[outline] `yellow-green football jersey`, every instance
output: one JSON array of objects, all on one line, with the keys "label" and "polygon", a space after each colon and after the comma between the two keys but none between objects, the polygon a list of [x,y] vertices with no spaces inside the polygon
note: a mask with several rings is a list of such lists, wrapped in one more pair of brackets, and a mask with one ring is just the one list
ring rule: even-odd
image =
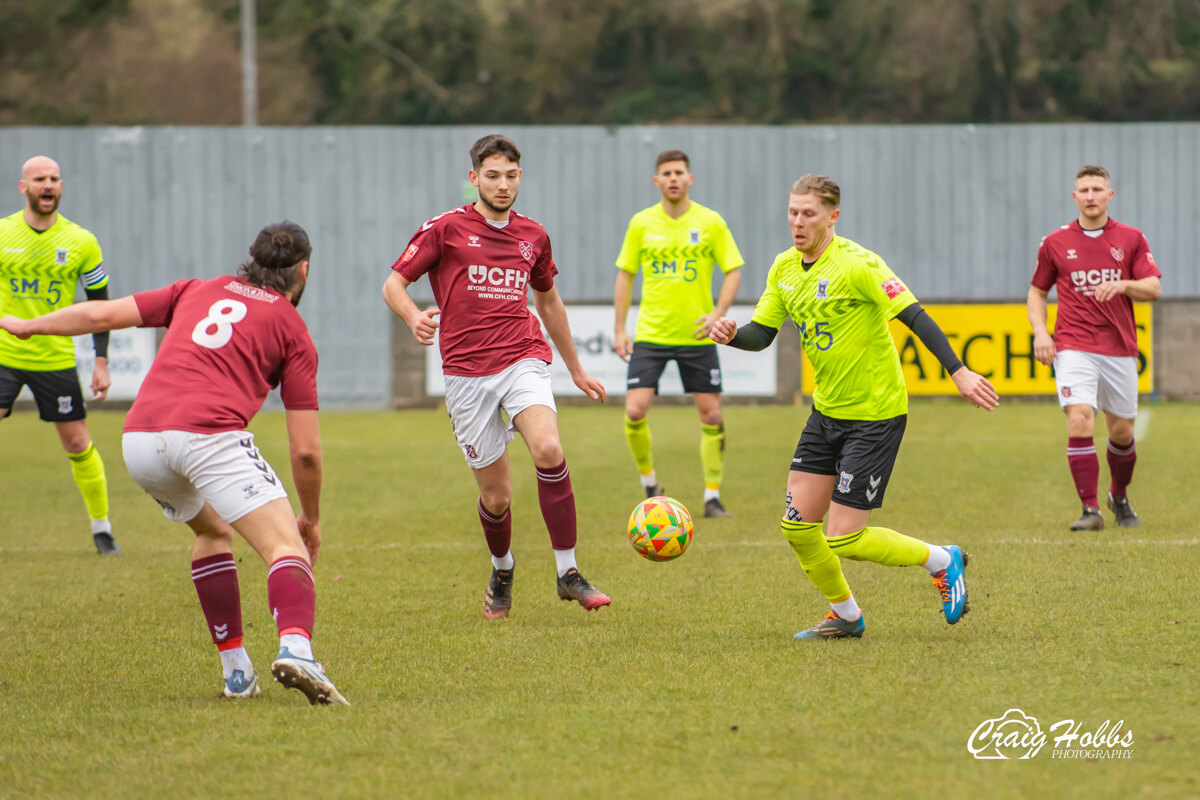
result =
[{"label": "yellow-green football jersey", "polygon": [[725,273],[741,267],[744,261],[728,226],[719,213],[692,200],[687,211],[676,220],[666,214],[660,203],[637,212],[630,222],[615,266],[633,275],[642,270],[643,282],[634,340],[661,345],[690,345],[713,344],[711,339],[694,339],[696,319],[713,311],[712,277],[715,266]]},{"label": "yellow-green football jersey", "polygon": [[[0,219],[0,316],[10,315],[29,320],[74,303],[77,282],[82,280],[87,289],[99,289],[108,284],[108,277],[102,263],[102,253],[96,237],[89,231],[60,215],[53,226],[43,232],[35,231],[24,220],[22,211]],[[0,330],[0,364],[16,369],[42,371],[69,369],[75,366],[74,343],[70,336],[34,336],[24,341]]]},{"label": "yellow-green football jersey", "polygon": [[769,270],[766,289],[757,304],[752,320],[777,330],[788,317],[798,327],[805,352],[813,366],[815,382],[813,404],[821,413],[834,418],[852,420],[884,420],[907,414],[907,391],[897,351],[887,321],[918,300],[878,255],[843,237],[836,236],[820,258],[806,270],[803,264],[803,254],[793,247],[777,256]]}]

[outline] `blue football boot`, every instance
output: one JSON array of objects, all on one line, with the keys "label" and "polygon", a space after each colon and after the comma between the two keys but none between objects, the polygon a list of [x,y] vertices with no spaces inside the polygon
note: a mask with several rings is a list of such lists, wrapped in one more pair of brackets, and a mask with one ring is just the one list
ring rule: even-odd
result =
[{"label": "blue football boot", "polygon": [[951,556],[951,563],[947,568],[932,576],[933,583],[941,595],[945,619],[950,624],[955,624],[969,611],[968,594],[965,582],[965,570],[969,557],[959,546],[949,545],[944,547]]}]

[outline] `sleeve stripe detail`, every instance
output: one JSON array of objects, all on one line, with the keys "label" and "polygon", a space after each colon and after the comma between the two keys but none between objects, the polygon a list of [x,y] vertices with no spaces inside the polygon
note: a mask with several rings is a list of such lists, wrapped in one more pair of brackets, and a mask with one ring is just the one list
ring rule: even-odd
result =
[{"label": "sleeve stripe detail", "polygon": [[102,263],[91,270],[84,273],[82,277],[84,283],[87,288],[100,288],[106,285],[109,277]]}]

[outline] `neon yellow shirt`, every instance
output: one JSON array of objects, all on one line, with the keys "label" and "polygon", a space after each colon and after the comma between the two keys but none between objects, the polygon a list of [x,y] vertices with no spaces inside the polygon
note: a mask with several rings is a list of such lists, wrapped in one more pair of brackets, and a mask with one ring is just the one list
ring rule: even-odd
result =
[{"label": "neon yellow shirt", "polygon": [[728,226],[720,214],[692,200],[689,208],[680,218],[674,219],[667,215],[660,203],[640,211],[631,218],[616,264],[618,268],[635,275],[641,268],[643,275],[642,292],[634,340],[661,345],[692,345],[713,344],[711,339],[696,340],[693,336],[698,318],[713,311],[712,276],[715,265],[727,273],[742,266],[744,261]]},{"label": "neon yellow shirt", "polygon": [[[108,277],[102,264],[102,253],[96,237],[90,232],[59,214],[54,225],[40,233],[27,225],[21,211],[0,219],[0,316],[11,315],[24,319],[31,319],[73,304],[77,282],[82,279],[87,289],[98,289],[108,284]],[[16,369],[39,371],[53,371],[75,368],[74,342],[70,336],[35,336],[23,341],[0,330],[0,364]]]},{"label": "neon yellow shirt", "polygon": [[804,350],[815,370],[814,406],[826,416],[850,420],[884,420],[907,414],[907,392],[899,359],[887,322],[917,299],[878,255],[843,237],[835,236],[829,247],[807,271],[803,267],[803,254],[793,247],[778,255],[769,270],[766,289],[757,304],[752,320],[777,329],[789,318],[799,329]]}]

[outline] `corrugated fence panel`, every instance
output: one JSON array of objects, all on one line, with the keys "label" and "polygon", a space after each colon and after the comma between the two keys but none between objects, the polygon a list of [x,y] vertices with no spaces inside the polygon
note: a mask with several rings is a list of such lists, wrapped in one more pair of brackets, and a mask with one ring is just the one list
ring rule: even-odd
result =
[{"label": "corrugated fence panel", "polygon": [[[262,128],[0,128],[0,166],[15,185],[23,159],[42,152],[59,160],[65,175],[63,213],[98,234],[117,295],[150,288],[184,277],[207,277],[235,270],[262,224],[288,217],[308,228],[314,244],[313,273],[301,307],[321,353],[320,391],[327,406],[383,406],[390,386],[389,314],[378,294],[391,264],[423,221],[470,199],[468,147],[477,137],[499,129],[516,139],[523,152],[524,180],[517,208],[546,225],[554,244],[562,296],[575,301],[609,302],[615,274],[613,266],[629,216],[658,200],[650,180],[656,153],[675,146],[689,153],[696,179],[692,197],[724,214],[746,259],[740,300],[756,300],[773,256],[790,245],[785,206],[790,184],[803,173],[822,172],[839,181],[843,194],[839,232],[880,253],[924,301],[1024,298],[1040,238],[1077,215],[1070,197],[1074,169],[1086,163],[1101,163],[1114,174],[1113,217],[1144,229],[1163,272],[1166,297],[1200,296],[1197,180],[1200,176],[1200,123],[1034,125],[729,127],[589,126]],[[420,303],[432,299],[424,280],[413,289]],[[15,191],[2,214],[21,208]]]}]

